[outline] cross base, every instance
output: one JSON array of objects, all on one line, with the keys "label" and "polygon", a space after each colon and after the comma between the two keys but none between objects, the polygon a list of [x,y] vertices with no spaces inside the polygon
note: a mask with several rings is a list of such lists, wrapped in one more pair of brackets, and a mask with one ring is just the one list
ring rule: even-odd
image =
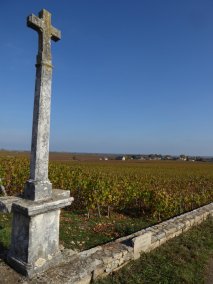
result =
[{"label": "cross base", "polygon": [[8,253],[7,259],[7,263],[18,272],[23,275],[27,277],[31,278],[37,274],[45,271],[52,267],[59,265],[63,260],[63,257],[60,251],[57,254],[51,255],[51,259],[44,259],[42,258],[38,259],[37,263],[30,263],[24,262],[20,259],[16,257],[15,258],[12,254]]},{"label": "cross base", "polygon": [[50,267],[58,264],[62,257],[59,248],[59,225],[60,209],[72,203],[73,198],[69,196],[69,191],[55,190],[52,199],[47,201],[34,202],[29,200],[21,199],[13,203],[12,208],[13,217],[12,232],[11,244],[7,259],[8,263],[17,271],[27,276],[31,277],[38,273],[44,271]]},{"label": "cross base", "polygon": [[52,184],[49,180],[45,181],[28,180],[26,183],[24,191],[24,198],[31,200],[37,201],[46,199],[51,198],[52,194]]}]

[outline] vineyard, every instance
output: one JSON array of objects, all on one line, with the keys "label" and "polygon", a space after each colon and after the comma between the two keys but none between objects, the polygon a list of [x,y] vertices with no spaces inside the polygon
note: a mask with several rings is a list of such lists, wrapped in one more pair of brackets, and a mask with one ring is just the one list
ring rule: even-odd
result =
[{"label": "vineyard", "polygon": [[[112,212],[120,212],[127,214],[141,216],[148,216],[159,221],[195,208],[213,201],[213,164],[208,163],[169,161],[145,161],[141,162],[125,161],[106,161],[89,162],[69,161],[65,162],[57,161],[51,161],[49,167],[49,178],[52,183],[54,188],[67,189],[71,191],[71,195],[76,199],[69,210],[84,210],[89,216],[96,214],[109,217]],[[24,157],[0,157],[0,177],[8,195],[13,195],[21,193],[25,183],[29,176],[29,160]]]}]

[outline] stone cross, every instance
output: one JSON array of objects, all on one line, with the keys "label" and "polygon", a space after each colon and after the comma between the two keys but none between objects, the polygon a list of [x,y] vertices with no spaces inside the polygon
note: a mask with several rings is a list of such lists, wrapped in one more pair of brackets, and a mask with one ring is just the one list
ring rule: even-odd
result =
[{"label": "stone cross", "polygon": [[38,32],[39,36],[39,49],[37,57],[36,72],[36,81],[34,103],[31,154],[30,177],[26,184],[23,197],[3,198],[0,202],[0,209],[9,207],[13,214],[13,219],[11,237],[11,243],[7,258],[8,263],[15,269],[21,273],[30,277],[60,263],[63,258],[59,248],[59,225],[60,209],[71,204],[73,200],[68,190],[59,190],[53,189],[48,177],[49,143],[50,115],[51,91],[52,70],[51,55],[51,39],[56,41],[60,39],[60,31],[51,26],[51,15],[47,10],[43,10],[39,13],[39,17],[32,15],[27,18],[27,24]]},{"label": "stone cross", "polygon": [[39,42],[36,69],[36,78],[34,102],[33,125],[32,134],[31,151],[30,174],[30,179],[27,181],[24,194],[26,199],[35,200],[42,200],[50,198],[52,194],[52,185],[48,178],[49,147],[50,123],[51,88],[52,76],[51,47],[51,40],[58,41],[61,37],[61,32],[51,25],[51,14],[47,11],[43,9],[39,14],[39,17],[32,15],[27,18],[27,25],[38,32],[39,38]]},{"label": "stone cross", "polygon": [[27,25],[38,32],[39,36],[39,49],[38,53],[37,64],[40,64],[45,63],[52,66],[51,63],[51,39],[55,41],[57,41],[61,39],[61,32],[55,28],[51,25],[51,15],[47,10],[43,9],[39,14],[39,17],[36,16],[32,14],[32,15],[27,18]]}]

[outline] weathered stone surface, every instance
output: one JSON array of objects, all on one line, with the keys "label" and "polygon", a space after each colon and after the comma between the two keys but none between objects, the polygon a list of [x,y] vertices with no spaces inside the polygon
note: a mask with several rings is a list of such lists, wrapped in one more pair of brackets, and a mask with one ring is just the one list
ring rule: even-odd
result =
[{"label": "weathered stone surface", "polygon": [[0,212],[7,213],[11,213],[12,209],[12,204],[20,199],[19,197],[12,196],[9,196],[5,197],[0,197]]},{"label": "weathered stone surface", "polygon": [[11,213],[13,202],[15,205],[13,206],[17,208],[17,211],[20,206],[21,206],[20,210],[25,211],[29,211],[25,214],[30,214],[30,210],[32,215],[32,211],[35,214],[40,213],[54,209],[62,208],[65,206],[70,205],[73,200],[74,200],[70,195],[70,191],[66,190],[54,189],[53,188],[52,197],[47,203],[41,202],[43,201],[33,202],[29,200],[26,200],[20,197],[10,196],[4,197],[0,197],[0,212],[7,213]]},{"label": "weathered stone surface", "polygon": [[57,190],[52,191],[52,185],[48,178],[49,144],[50,120],[51,90],[52,73],[51,52],[51,39],[55,41],[59,40],[61,36],[59,31],[51,26],[51,15],[47,10],[43,10],[39,13],[39,17],[32,15],[28,17],[27,24],[38,32],[39,36],[39,48],[37,57],[36,72],[36,81],[34,102],[33,123],[31,152],[30,171],[30,178],[27,182],[24,191],[23,198],[5,198],[0,200],[0,208],[5,212],[13,211],[12,239],[10,249],[7,256],[7,260],[11,266],[21,273],[30,277],[49,268],[61,262],[62,258],[61,252],[59,248],[59,223],[60,209],[71,204],[73,200],[70,196],[70,192]]},{"label": "weathered stone surface", "polygon": [[154,236],[156,236],[158,240],[165,238],[166,234],[163,230],[159,229],[161,230],[158,230],[157,234]]},{"label": "weathered stone surface", "polygon": [[86,250],[82,252],[81,252],[78,254],[82,257],[89,257],[96,253],[96,252],[101,251],[102,251],[102,247],[101,246],[97,246],[88,250]]},{"label": "weathered stone surface", "polygon": [[140,257],[140,253],[142,252],[146,252],[149,248],[151,244],[151,240],[152,234],[151,232],[147,232],[140,236],[136,237],[132,239],[132,243],[134,252],[134,259],[136,259]]},{"label": "weathered stone surface", "polygon": [[37,31],[39,36],[39,48],[37,57],[36,72],[35,94],[34,101],[33,124],[31,148],[30,177],[25,186],[24,195],[26,199],[35,200],[35,201],[49,199],[52,194],[52,185],[48,178],[49,145],[50,125],[51,88],[52,76],[51,47],[51,40],[58,41],[61,37],[60,31],[51,26],[51,14],[47,11],[43,9],[39,14],[39,17],[32,15],[27,18],[27,25]]},{"label": "weathered stone surface", "polygon": [[[13,203],[12,208],[13,212],[20,212],[24,215],[28,216],[32,216],[44,213],[50,211],[59,209],[71,205],[71,204],[74,199],[71,197],[64,197],[63,198],[63,193],[60,194],[54,194],[51,196],[53,197],[48,200],[44,201],[37,201],[37,202],[21,198],[17,200],[17,201]],[[67,193],[70,194],[70,192],[61,190],[63,192],[67,192],[65,193],[67,196]]]},{"label": "weathered stone surface", "polygon": [[167,236],[175,232],[177,229],[175,226],[175,225],[170,224],[164,229]]},{"label": "weathered stone surface", "polygon": [[52,185],[49,180],[43,181],[33,180],[31,179],[26,182],[26,183],[24,191],[24,196],[26,199],[38,201],[42,200],[42,201],[50,198],[52,194]]},{"label": "weathered stone surface", "polygon": [[48,268],[53,265],[58,264],[61,260],[61,254],[59,248],[59,224],[60,208],[71,204],[73,198],[68,197],[69,191],[67,192],[56,190],[50,200],[37,202],[20,198],[12,205],[13,216],[12,235],[11,245],[8,257],[8,261],[12,267],[24,275],[31,276]]}]

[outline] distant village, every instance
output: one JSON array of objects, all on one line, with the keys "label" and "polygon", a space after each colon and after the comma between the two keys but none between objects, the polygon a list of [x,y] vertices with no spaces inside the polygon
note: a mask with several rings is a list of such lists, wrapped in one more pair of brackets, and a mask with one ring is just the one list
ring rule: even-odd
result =
[{"label": "distant village", "polygon": [[123,161],[130,160],[141,160],[148,161],[148,160],[152,161],[167,160],[171,160],[176,161],[174,160],[185,161],[194,162],[198,161],[209,162],[213,162],[213,157],[192,156],[188,156],[183,154],[178,156],[169,155],[153,154],[149,154],[147,155],[121,155],[115,156],[109,155],[111,156],[100,157],[99,160],[106,160],[104,161],[111,160],[119,160]]},{"label": "distant village", "polygon": [[[93,153],[87,153],[67,152],[50,152],[50,160],[61,160],[66,161],[70,160],[79,161],[87,161],[91,160],[96,161],[98,160],[103,161],[117,160],[118,161],[132,161],[130,160],[137,161],[173,161],[196,162],[213,162],[213,156],[192,156],[183,154],[179,155],[173,155],[151,154],[125,154]],[[19,151],[17,150],[11,151],[4,149],[0,149],[0,156],[12,157],[19,156],[23,156],[30,157],[30,151]]]}]

